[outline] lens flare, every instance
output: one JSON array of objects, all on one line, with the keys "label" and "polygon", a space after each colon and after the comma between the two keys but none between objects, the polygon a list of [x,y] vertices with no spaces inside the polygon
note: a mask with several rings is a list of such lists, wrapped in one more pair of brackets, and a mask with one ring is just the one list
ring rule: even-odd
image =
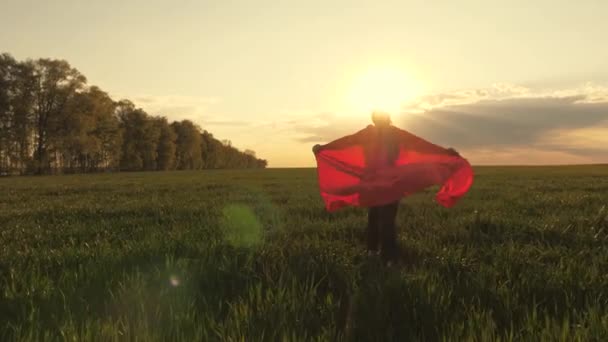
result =
[{"label": "lens flare", "polygon": [[373,111],[382,111],[392,113],[399,113],[404,104],[421,95],[423,90],[422,84],[403,70],[395,67],[375,67],[367,70],[354,79],[348,92],[346,101],[350,111],[368,114]]},{"label": "lens flare", "polygon": [[175,275],[171,275],[169,279],[170,284],[175,287],[179,286],[180,284],[180,279]]},{"label": "lens flare", "polygon": [[263,227],[252,208],[243,204],[230,204],[223,209],[224,218],[221,221],[222,232],[223,231],[228,242],[237,247],[253,247],[258,245],[262,242],[263,236]]}]

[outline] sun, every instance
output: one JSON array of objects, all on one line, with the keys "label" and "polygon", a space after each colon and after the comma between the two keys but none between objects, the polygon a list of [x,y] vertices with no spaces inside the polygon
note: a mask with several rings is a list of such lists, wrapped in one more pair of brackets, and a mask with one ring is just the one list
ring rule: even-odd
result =
[{"label": "sun", "polygon": [[361,114],[367,114],[375,110],[379,110],[391,113],[399,113],[404,104],[405,104],[422,94],[422,84],[405,71],[395,67],[383,66],[385,67],[373,67],[366,70],[358,75],[352,80],[350,88],[347,92],[346,100],[348,111]]}]

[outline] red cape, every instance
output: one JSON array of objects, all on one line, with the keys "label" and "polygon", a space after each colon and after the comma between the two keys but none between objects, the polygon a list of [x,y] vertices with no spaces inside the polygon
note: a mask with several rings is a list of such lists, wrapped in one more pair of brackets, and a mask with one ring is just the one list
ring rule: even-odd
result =
[{"label": "red cape", "polygon": [[[367,207],[387,204],[435,185],[442,185],[436,196],[436,201],[445,207],[452,207],[468,192],[473,182],[473,171],[467,160],[459,156],[450,155],[449,150],[433,144],[404,130],[391,126],[385,129],[381,135],[379,128],[371,125],[352,135],[341,138],[326,145],[316,155],[317,167],[320,192],[328,211],[334,211],[346,206],[354,206]],[[379,153],[388,134],[392,137],[395,148],[395,163],[387,164],[373,159]]]}]

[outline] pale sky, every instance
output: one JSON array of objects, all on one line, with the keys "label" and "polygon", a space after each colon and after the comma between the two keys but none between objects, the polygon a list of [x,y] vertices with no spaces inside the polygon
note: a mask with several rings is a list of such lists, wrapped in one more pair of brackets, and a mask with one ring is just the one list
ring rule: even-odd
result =
[{"label": "pale sky", "polygon": [[315,165],[310,146],[332,140],[368,125],[371,104],[393,110],[395,124],[439,144],[452,146],[475,164],[608,163],[608,1],[357,1],[353,0],[297,1],[166,1],[0,0],[0,52],[8,52],[18,59],[48,57],[64,59],[87,76],[89,85],[98,85],[116,99],[127,98],[153,115],[162,115],[174,120],[189,118],[221,139],[230,139],[238,148],[254,150],[274,167]]}]

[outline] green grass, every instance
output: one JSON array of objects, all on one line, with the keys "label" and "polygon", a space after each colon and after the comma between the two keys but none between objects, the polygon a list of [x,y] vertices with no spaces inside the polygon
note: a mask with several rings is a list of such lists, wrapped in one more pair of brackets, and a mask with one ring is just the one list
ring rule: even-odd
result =
[{"label": "green grass", "polygon": [[433,202],[433,189],[403,201],[398,216],[399,242],[404,251],[404,265],[387,268],[375,257],[367,257],[363,244],[366,210],[353,208],[330,214],[324,211],[313,169],[147,173],[9,178],[0,179],[0,340],[139,340],[235,341],[352,340],[370,341],[389,340],[519,340],[608,341],[608,207],[608,166],[575,167],[478,167],[475,186],[456,208],[444,209]]}]

